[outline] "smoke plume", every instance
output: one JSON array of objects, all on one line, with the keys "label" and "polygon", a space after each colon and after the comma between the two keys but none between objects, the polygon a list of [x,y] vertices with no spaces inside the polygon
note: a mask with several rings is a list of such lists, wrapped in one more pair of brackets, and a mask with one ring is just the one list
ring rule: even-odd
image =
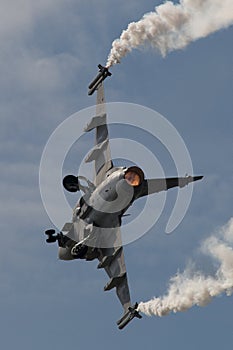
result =
[{"label": "smoke plume", "polygon": [[174,312],[185,311],[195,305],[204,306],[210,302],[212,298],[221,294],[224,293],[229,296],[233,293],[233,251],[232,247],[233,241],[233,217],[226,225],[221,228],[219,233],[210,237],[203,242],[202,251],[208,254],[213,260],[218,262],[219,267],[214,276],[206,276],[200,272],[193,272],[189,266],[183,273],[179,273],[170,280],[170,285],[166,295],[158,298],[155,298],[147,302],[141,302],[137,309],[148,316],[154,315],[159,316],[169,315],[169,313]]},{"label": "smoke plume", "polygon": [[108,57],[106,66],[108,67],[120,62],[123,57],[133,49],[143,45],[148,44],[158,49],[164,57],[170,51],[184,48],[191,42],[204,37],[220,29],[227,27],[233,23],[233,0],[181,0],[177,5],[169,1],[156,7],[154,12],[146,14],[137,22],[133,22],[129,24],[127,29],[122,32],[121,36],[112,43],[112,48]]}]

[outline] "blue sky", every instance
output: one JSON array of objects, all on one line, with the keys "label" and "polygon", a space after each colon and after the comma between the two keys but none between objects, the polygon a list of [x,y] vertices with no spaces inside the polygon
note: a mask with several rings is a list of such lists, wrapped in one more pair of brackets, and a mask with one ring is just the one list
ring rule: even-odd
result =
[{"label": "blue sky", "polygon": [[[116,1],[43,0],[36,4],[31,0],[12,0],[11,2],[1,1],[0,41],[1,137],[1,220],[2,242],[0,246],[1,300],[0,306],[1,342],[4,349],[22,348],[27,349],[62,349],[66,347],[87,347],[119,349],[129,347],[151,349],[195,349],[199,348],[226,349],[232,344],[232,298],[222,296],[215,299],[205,308],[195,307],[187,312],[160,318],[153,317],[133,322],[123,331],[119,332],[115,324],[121,313],[121,307],[114,292],[104,293],[103,288],[107,280],[104,272],[96,270],[96,263],[74,262],[68,263],[57,261],[57,247],[45,245],[43,230],[52,226],[40,199],[38,180],[40,158],[46,142],[53,130],[68,116],[95,103],[95,97],[87,97],[87,85],[95,74],[98,63],[105,63],[112,42],[131,21],[137,20],[145,13],[154,9],[159,1],[120,0]],[[113,76],[105,82],[107,101],[120,101],[140,104],[156,110],[172,122],[184,139],[192,158],[195,173],[205,175],[204,180],[196,185],[189,210],[180,226],[169,236],[164,233],[167,219],[174,201],[174,193],[169,194],[163,215],[154,228],[141,239],[124,248],[132,297],[133,301],[149,300],[152,296],[165,294],[169,278],[179,270],[183,270],[190,258],[206,273],[215,268],[198,253],[201,241],[232,218],[233,179],[232,158],[233,141],[232,137],[233,85],[232,69],[233,55],[232,37],[233,31],[232,26],[191,44],[184,50],[172,52],[165,59],[150,48],[135,50],[112,69]]]}]

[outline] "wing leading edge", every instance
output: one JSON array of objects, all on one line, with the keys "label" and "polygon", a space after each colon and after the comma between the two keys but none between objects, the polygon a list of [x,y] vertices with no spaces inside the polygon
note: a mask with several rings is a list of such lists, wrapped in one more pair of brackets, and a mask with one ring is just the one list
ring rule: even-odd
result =
[{"label": "wing leading edge", "polygon": [[96,128],[95,147],[91,151],[85,160],[87,162],[95,161],[95,171],[94,178],[95,176],[94,182],[97,187],[102,181],[105,177],[107,171],[111,169],[113,166],[110,149],[109,142],[109,137],[107,123],[106,107],[105,105],[104,88],[103,83],[100,83],[97,89],[96,117],[95,115],[90,122],[83,131],[88,132]]},{"label": "wing leading edge", "polygon": [[[110,149],[109,140],[109,136],[107,124],[107,118],[103,82],[101,82],[97,88],[96,115],[93,117],[84,130],[86,133],[94,129],[95,129],[95,146],[88,155],[85,161],[88,162],[94,161],[94,182],[97,187],[105,178],[107,173],[113,166]],[[127,275],[123,250],[123,248],[120,243],[118,247],[110,248],[98,248],[99,255],[98,258],[99,260],[98,269],[104,268],[110,279],[103,289],[106,291],[116,288],[116,293],[124,309],[124,315],[126,314],[131,306],[130,294],[128,284]],[[117,235],[119,240],[120,230]]]},{"label": "wing leading edge", "polygon": [[165,191],[171,188],[178,187],[182,188],[189,184],[189,183],[197,181],[202,179],[204,177],[202,176],[187,176],[185,177],[161,178],[153,179],[145,179],[142,184],[140,190],[139,188],[138,195],[135,196],[138,198],[155,193],[162,192],[160,191]]},{"label": "wing leading edge", "polygon": [[100,264],[99,262],[98,268],[104,268],[110,278],[109,282],[105,286],[103,290],[108,291],[116,287],[116,292],[119,299],[124,309],[125,314],[131,305],[129,288],[128,285],[127,275],[123,251],[123,247],[119,247],[117,248],[109,248],[99,249],[100,254],[99,257]]}]

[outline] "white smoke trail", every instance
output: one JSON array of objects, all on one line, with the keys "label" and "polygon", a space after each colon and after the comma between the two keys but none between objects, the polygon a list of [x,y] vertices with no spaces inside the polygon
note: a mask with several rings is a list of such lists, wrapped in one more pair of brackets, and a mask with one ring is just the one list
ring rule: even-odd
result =
[{"label": "white smoke trail", "polygon": [[204,37],[220,29],[225,28],[233,24],[233,0],[180,0],[181,3],[175,4],[170,1],[156,7],[154,12],[146,14],[137,22],[133,22],[129,24],[127,29],[122,32],[121,36],[112,43],[112,47],[106,65],[108,67],[120,62],[123,57],[133,49],[148,43],[159,50],[164,57],[170,51],[183,48],[191,42]]},{"label": "white smoke trail", "polygon": [[214,277],[212,276],[205,276],[199,272],[191,272],[189,267],[181,274],[179,273],[170,280],[170,285],[166,295],[158,298],[155,298],[147,302],[141,302],[137,309],[148,316],[154,315],[159,316],[169,315],[169,313],[174,312],[185,311],[195,305],[204,306],[210,302],[212,298],[221,294],[224,293],[229,296],[233,293],[233,250],[231,246],[233,242],[233,217],[227,224],[221,228],[219,234],[209,237],[204,243],[201,249],[215,260],[217,260],[220,265]]}]

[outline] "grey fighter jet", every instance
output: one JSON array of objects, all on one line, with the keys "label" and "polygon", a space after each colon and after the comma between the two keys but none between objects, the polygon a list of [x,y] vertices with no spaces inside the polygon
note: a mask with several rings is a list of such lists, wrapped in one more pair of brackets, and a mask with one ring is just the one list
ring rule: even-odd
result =
[{"label": "grey fighter jet", "polygon": [[81,176],[67,175],[63,180],[63,187],[70,192],[82,191],[83,195],[74,209],[72,222],[65,224],[60,233],[52,229],[45,231],[48,243],[58,242],[59,248],[59,259],[64,260],[84,259],[90,261],[95,259],[99,260],[98,269],[104,269],[109,277],[109,281],[104,288],[105,292],[115,288],[118,297],[124,309],[123,317],[117,322],[119,330],[123,328],[135,317],[140,318],[142,317],[137,310],[138,304],[132,305],[129,290],[120,230],[122,218],[129,207],[139,198],[175,187],[183,187],[194,181],[200,180],[202,176],[193,176],[158,179],[146,179],[143,170],[136,166],[126,167],[115,167],[111,158],[104,93],[103,78],[109,71],[105,72],[92,82],[91,87],[97,91],[97,97],[96,114],[84,130],[88,132],[94,129],[96,135],[95,146],[86,158],[86,162],[94,162],[95,175],[93,183]]}]

